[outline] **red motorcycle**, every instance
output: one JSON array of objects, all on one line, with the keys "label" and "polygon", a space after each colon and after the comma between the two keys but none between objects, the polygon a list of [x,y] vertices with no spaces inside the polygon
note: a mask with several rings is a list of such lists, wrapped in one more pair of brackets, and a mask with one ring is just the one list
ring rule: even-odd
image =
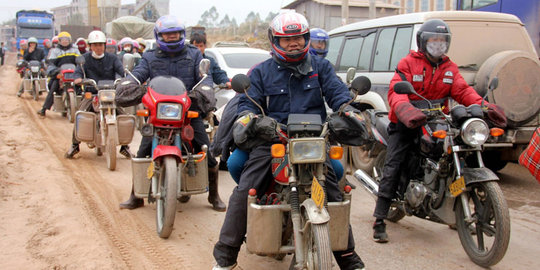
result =
[{"label": "red motorcycle", "polygon": [[55,111],[62,113],[62,116],[67,116],[70,123],[73,123],[75,118],[75,114],[77,110],[79,102],[82,98],[82,96],[77,94],[74,84],[75,74],[75,64],[63,64],[60,68],[60,73],[56,76],[59,80],[59,84],[60,94],[55,93],[54,98],[54,107]]},{"label": "red motorcycle", "polygon": [[[208,167],[206,158],[207,146],[203,146],[201,152],[195,154],[191,143],[194,137],[194,131],[190,123],[191,118],[198,118],[198,112],[189,111],[191,100],[182,81],[172,76],[158,76],[149,81],[146,93],[143,97],[142,102],[147,109],[138,111],[137,115],[148,117],[148,121],[141,129],[141,134],[152,138],[152,153],[151,158],[133,158],[132,163],[134,190],[135,196],[139,198],[148,198],[148,202],[156,202],[156,225],[158,235],[163,238],[168,238],[172,231],[175,217],[177,199],[184,195],[200,194],[208,191]],[[200,63],[201,73],[206,74],[209,66],[209,61],[205,59]],[[200,83],[206,78],[205,74],[202,80],[191,91],[204,86]]]}]

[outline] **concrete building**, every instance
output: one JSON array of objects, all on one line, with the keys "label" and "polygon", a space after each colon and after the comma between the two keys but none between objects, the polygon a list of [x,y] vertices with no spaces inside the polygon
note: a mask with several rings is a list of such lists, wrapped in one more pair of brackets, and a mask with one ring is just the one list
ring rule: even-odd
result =
[{"label": "concrete building", "polygon": [[400,7],[400,14],[417,12],[434,11],[442,11],[455,10],[455,0],[387,0],[386,2]]}]

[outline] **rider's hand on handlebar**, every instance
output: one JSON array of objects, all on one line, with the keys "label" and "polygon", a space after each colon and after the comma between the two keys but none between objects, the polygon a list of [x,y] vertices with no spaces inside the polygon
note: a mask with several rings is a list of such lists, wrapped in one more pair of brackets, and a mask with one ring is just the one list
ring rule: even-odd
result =
[{"label": "rider's hand on handlebar", "polygon": [[505,115],[504,111],[502,108],[495,104],[487,103],[487,117],[489,121],[493,126],[501,128],[505,128],[507,125],[507,119]]},{"label": "rider's hand on handlebar", "polygon": [[409,128],[413,129],[423,125],[427,122],[427,116],[419,109],[415,107],[409,102],[404,102],[397,105],[395,109],[395,112],[398,119]]}]

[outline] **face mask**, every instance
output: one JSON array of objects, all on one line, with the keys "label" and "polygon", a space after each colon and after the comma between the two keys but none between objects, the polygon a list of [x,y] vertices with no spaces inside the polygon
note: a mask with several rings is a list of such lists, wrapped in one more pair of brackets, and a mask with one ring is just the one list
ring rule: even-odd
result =
[{"label": "face mask", "polygon": [[97,55],[93,50],[92,53],[92,57],[96,59],[100,59],[104,57],[104,53],[100,55]]},{"label": "face mask", "polygon": [[129,52],[127,53],[131,52],[132,48],[131,50],[131,47],[127,46],[123,48],[125,52]]},{"label": "face mask", "polygon": [[432,56],[438,58],[442,56],[447,50],[447,42],[436,41],[434,42],[428,42],[426,46],[427,52]]}]

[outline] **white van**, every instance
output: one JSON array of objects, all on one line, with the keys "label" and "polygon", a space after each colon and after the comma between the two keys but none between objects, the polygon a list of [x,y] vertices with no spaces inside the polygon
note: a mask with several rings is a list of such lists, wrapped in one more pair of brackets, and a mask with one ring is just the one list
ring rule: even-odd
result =
[{"label": "white van", "polygon": [[[504,137],[485,145],[497,155],[489,155],[486,164],[496,171],[503,168],[507,161],[515,160],[529,141],[535,128],[540,122],[540,62],[528,33],[519,19],[513,15],[498,13],[466,11],[441,11],[437,12],[412,13],[386,17],[354,23],[337,28],[329,32],[330,38],[327,58],[334,66],[338,75],[344,79],[348,68],[355,67],[358,75],[368,76],[373,84],[370,93],[357,98],[364,108],[388,109],[387,95],[389,82],[393,76],[398,62],[412,50],[417,50],[416,33],[424,21],[435,18],[444,20],[449,26],[452,36],[448,57],[458,65],[464,79],[480,93],[487,90],[488,83],[496,76],[499,80],[499,87],[488,95],[488,101],[496,103],[504,109],[508,118],[509,127]],[[356,164],[370,161],[366,154],[357,152]]]}]

